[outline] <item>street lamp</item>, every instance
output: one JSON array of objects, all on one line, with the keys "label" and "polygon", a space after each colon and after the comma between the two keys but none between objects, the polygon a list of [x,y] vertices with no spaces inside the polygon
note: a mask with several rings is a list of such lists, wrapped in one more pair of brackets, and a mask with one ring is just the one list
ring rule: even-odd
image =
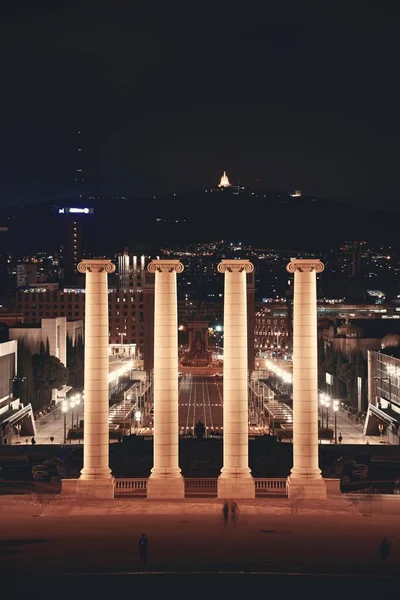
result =
[{"label": "street lamp", "polygon": [[[80,405],[81,399],[81,395],[79,392],[75,397],[75,405],[78,407]],[[78,409],[77,407],[76,416],[76,428],[78,431],[79,419]]]},{"label": "street lamp", "polygon": [[327,394],[323,392],[322,391],[319,395],[319,397],[321,408],[321,428],[323,431],[324,427],[324,408],[326,401]]},{"label": "street lamp", "polygon": [[63,400],[61,409],[64,415],[64,444],[66,444],[67,432],[67,426],[66,417],[68,409],[68,402],[67,400]]},{"label": "street lamp", "polygon": [[383,431],[384,427],[383,423],[379,423],[378,425],[379,433],[380,431],[381,441],[383,436]]},{"label": "street lamp", "polygon": [[335,444],[337,444],[337,412],[339,409],[339,400],[333,400],[333,406],[334,414],[335,422],[334,420],[335,428]]},{"label": "street lamp", "polygon": [[136,411],[134,416],[135,416],[136,425],[137,433],[138,433],[139,426],[141,419],[141,417],[142,415],[140,410]]}]

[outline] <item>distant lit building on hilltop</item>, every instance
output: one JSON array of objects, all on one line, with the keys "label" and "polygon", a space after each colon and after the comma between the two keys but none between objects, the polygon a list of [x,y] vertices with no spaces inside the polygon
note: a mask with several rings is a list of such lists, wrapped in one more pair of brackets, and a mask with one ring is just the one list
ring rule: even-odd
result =
[{"label": "distant lit building on hilltop", "polygon": [[231,185],[228,177],[225,171],[224,171],[219,184],[218,183],[218,187],[230,187]]}]

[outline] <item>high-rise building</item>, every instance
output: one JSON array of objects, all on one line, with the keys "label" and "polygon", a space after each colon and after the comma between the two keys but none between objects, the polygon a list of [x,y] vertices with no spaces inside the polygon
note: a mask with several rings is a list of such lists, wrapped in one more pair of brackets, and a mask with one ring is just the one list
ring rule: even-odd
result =
[{"label": "high-rise building", "polygon": [[0,298],[7,296],[9,291],[8,265],[7,258],[8,260],[7,251],[7,237],[8,227],[2,226],[0,228]]},{"label": "high-rise building", "polygon": [[357,248],[346,247],[340,251],[339,256],[339,269],[342,276],[346,279],[350,279],[354,280],[359,278],[360,274],[361,253],[359,249]]},{"label": "high-rise building", "polygon": [[23,287],[31,285],[35,285],[37,281],[37,265],[30,263],[26,263],[22,264],[17,264],[17,288]]},{"label": "high-rise building", "polygon": [[94,213],[94,208],[82,207],[64,207],[57,210],[62,220],[63,240],[61,265],[62,263],[63,277],[64,285],[74,285],[77,281],[78,274],[77,271],[77,266],[85,254],[85,238],[88,234],[88,230],[90,227],[90,215]]},{"label": "high-rise building", "polygon": [[135,292],[142,287],[143,279],[143,274],[145,271],[150,260],[151,260],[149,256],[142,255],[141,257],[132,254],[127,249],[123,253],[118,255],[117,284],[118,291],[131,291]]}]

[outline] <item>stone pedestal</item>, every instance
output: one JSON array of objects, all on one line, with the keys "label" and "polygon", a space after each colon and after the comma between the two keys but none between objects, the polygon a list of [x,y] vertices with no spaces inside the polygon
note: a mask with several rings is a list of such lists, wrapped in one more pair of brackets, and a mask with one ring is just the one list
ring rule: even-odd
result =
[{"label": "stone pedestal", "polygon": [[[110,499],[114,497],[114,482],[109,466],[109,358],[108,354],[109,336],[108,313],[108,289],[107,274],[115,271],[115,266],[107,259],[87,259],[78,264],[78,272],[86,274],[85,317],[85,354],[84,377],[85,394],[84,405],[84,450],[83,467],[80,478],[76,482],[76,498]],[[62,490],[71,489],[71,484],[66,480]]]},{"label": "stone pedestal", "polygon": [[147,485],[147,497],[153,499],[173,499],[184,498],[184,482],[179,465],[179,429],[178,406],[178,331],[177,308],[177,285],[176,274],[183,272],[183,266],[178,260],[153,260],[148,267],[148,271],[155,274],[154,346],[154,464]]},{"label": "stone pedestal", "polygon": [[218,498],[247,499],[255,497],[255,486],[248,464],[248,364],[247,331],[246,273],[251,273],[255,267],[247,260],[223,260],[218,266],[218,271],[225,274],[224,299],[224,353],[223,376],[223,465],[218,481]]},{"label": "stone pedestal", "polygon": [[287,266],[287,271],[294,274],[294,305],[293,328],[293,466],[288,482],[288,494],[291,499],[326,499],[326,486],[321,474],[318,461],[318,373],[317,348],[316,273],[324,271],[324,266],[318,259],[294,259]]}]

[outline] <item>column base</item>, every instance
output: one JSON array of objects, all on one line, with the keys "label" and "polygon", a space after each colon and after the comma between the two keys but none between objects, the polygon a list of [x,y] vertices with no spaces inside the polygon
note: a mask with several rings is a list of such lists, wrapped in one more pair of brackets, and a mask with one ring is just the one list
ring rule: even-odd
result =
[{"label": "column base", "polygon": [[218,477],[217,486],[217,496],[221,499],[233,499],[237,500],[244,499],[255,499],[255,483],[253,478],[250,474],[244,477],[238,477],[232,474],[228,475],[226,474],[222,474]]},{"label": "column base", "polygon": [[185,488],[183,476],[181,475],[168,476],[151,474],[147,482],[147,498],[152,499],[183,499],[185,496]]},{"label": "column base", "polygon": [[323,478],[309,478],[306,476],[294,476],[292,475],[288,477],[287,484],[288,498],[292,500],[317,499],[322,500],[327,498],[326,484]]},{"label": "column base", "polygon": [[63,497],[72,497],[76,499],[111,500],[109,499],[114,499],[114,478],[94,480],[86,480],[79,478],[81,479],[62,479],[62,489],[60,495]]}]

